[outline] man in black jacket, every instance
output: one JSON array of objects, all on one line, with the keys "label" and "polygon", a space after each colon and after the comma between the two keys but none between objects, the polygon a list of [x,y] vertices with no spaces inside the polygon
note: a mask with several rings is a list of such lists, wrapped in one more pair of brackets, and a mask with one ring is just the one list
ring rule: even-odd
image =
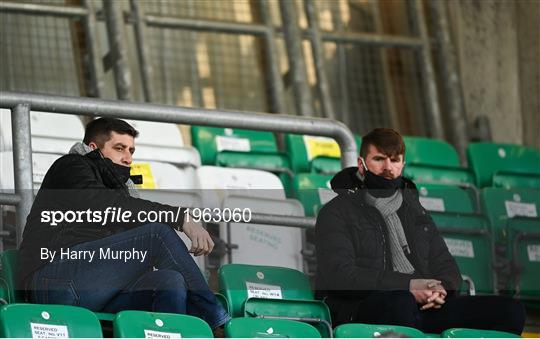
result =
[{"label": "man in black jacket", "polygon": [[332,179],[331,186],[339,195],[324,206],[318,214],[316,229],[316,252],[318,265],[316,279],[317,297],[324,300],[330,306],[334,325],[351,322],[379,324],[390,324],[414,327],[430,333],[439,333],[447,328],[462,327],[500,330],[520,334],[524,325],[525,315],[523,307],[519,302],[508,298],[489,296],[475,297],[457,296],[462,280],[456,263],[426,210],[421,206],[414,183],[401,175],[404,165],[405,146],[402,138],[395,130],[379,128],[363,137],[358,166],[344,169]]},{"label": "man in black jacket", "polygon": [[[139,199],[130,176],[130,166],[135,148],[134,139],[139,133],[124,120],[101,118],[87,124],[83,143],[76,144],[68,154],[58,159],[47,172],[28,217],[20,250],[20,264],[19,281],[31,302],[77,305],[97,311],[114,313],[125,309],[191,314],[206,320],[213,329],[228,321],[229,316],[216,299],[190,254],[201,255],[210,253],[215,244],[201,224],[188,217],[185,209]],[[189,251],[174,229],[185,232],[193,245]],[[149,214],[165,216],[158,224],[145,222]]]}]

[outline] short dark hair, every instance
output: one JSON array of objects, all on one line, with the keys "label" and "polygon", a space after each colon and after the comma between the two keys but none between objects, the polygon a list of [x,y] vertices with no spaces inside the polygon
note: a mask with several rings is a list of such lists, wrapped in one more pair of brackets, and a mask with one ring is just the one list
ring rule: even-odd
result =
[{"label": "short dark hair", "polygon": [[99,118],[92,121],[86,126],[83,142],[87,145],[91,142],[95,142],[99,147],[103,147],[104,144],[110,139],[110,135],[112,131],[121,134],[127,134],[135,138],[138,136],[139,132],[133,128],[130,124],[122,120],[114,118]]},{"label": "short dark hair", "polygon": [[371,145],[375,146],[378,150],[386,155],[386,156],[393,157],[398,155],[405,154],[405,145],[402,136],[396,131],[392,129],[388,128],[376,128],[364,136],[363,135],[360,151],[360,156],[364,158],[368,155],[369,147]]}]

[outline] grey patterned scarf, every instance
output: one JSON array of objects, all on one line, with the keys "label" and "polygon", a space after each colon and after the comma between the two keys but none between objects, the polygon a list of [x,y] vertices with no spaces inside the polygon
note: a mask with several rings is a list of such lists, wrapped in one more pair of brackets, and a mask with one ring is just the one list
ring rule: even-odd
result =
[{"label": "grey patterned scarf", "polygon": [[385,198],[378,198],[374,197],[366,190],[365,198],[368,204],[376,208],[382,215],[387,226],[389,235],[391,255],[392,255],[393,270],[402,273],[410,274],[414,273],[414,268],[404,253],[406,252],[410,254],[410,251],[404,231],[403,226],[397,214],[397,211],[402,204],[403,200],[402,193],[398,190],[392,196]]},{"label": "grey patterned scarf", "polygon": [[[85,155],[88,153],[93,151],[90,147],[82,142],[78,142],[73,145],[69,151],[69,154],[76,154]],[[129,180],[126,183],[130,196],[134,197],[135,198],[139,198],[140,196],[135,185],[131,179],[127,179]]]}]

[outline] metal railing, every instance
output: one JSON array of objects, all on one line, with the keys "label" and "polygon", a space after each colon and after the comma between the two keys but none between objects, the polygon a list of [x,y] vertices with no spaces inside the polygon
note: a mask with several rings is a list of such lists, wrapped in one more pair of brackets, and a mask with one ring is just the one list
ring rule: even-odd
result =
[{"label": "metal railing", "polygon": [[[325,136],[334,138],[340,146],[342,155],[342,167],[356,166],[357,149],[353,134],[344,124],[329,119],[298,117],[296,116],[189,108],[152,104],[77,97],[71,97],[11,92],[0,92],[0,108],[11,108],[13,139],[13,151],[15,175],[15,194],[0,194],[0,204],[17,205],[17,229],[16,236],[17,244],[21,242],[24,223],[32,205],[33,198],[32,175],[32,151],[30,131],[30,110],[97,117],[110,117],[181,124],[212,126]],[[313,220],[297,220],[293,217],[261,216],[253,222],[273,224],[297,224],[299,228],[313,226]]]}]

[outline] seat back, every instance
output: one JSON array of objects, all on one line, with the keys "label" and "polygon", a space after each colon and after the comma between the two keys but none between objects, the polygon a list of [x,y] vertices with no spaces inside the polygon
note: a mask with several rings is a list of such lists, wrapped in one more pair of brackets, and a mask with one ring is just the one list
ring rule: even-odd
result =
[{"label": "seat back", "polygon": [[[227,234],[230,242],[236,245],[231,251],[229,262],[259,265],[277,265],[299,270],[303,270],[303,257],[301,253],[302,245],[302,229],[284,226],[249,223],[237,223],[233,221],[228,226],[226,222],[220,223],[220,234]],[[239,219],[249,218],[250,213],[259,213],[286,216],[304,217],[303,206],[295,199],[264,199],[264,190],[257,199],[247,196],[229,196],[224,198],[222,205],[222,211],[234,211]],[[242,212],[242,218],[239,217]]]},{"label": "seat back", "polygon": [[[333,139],[328,137],[290,134],[285,134],[285,142],[287,153],[289,156],[292,170],[296,173],[334,174],[341,170],[341,165],[340,160],[341,154],[339,144]],[[355,134],[355,140],[359,151],[361,143],[361,138]]]},{"label": "seat back", "polygon": [[536,218],[540,209],[540,191],[532,189],[514,189],[492,188],[487,188],[481,189],[481,201],[483,212],[489,219],[493,236],[497,242],[505,241],[507,233],[506,228],[510,219],[516,217],[529,217]]},{"label": "seat back", "polygon": [[[467,154],[470,168],[472,169],[476,177],[476,182],[478,187],[485,187],[495,185],[505,187],[509,187],[513,185],[517,185],[517,187],[532,187],[528,184],[536,185],[531,188],[539,188],[540,178],[540,150],[533,148],[519,145],[488,143],[471,143],[467,149]],[[533,177],[531,183],[527,178],[528,176]]]},{"label": "seat back", "polygon": [[102,338],[102,333],[100,324],[94,313],[86,309],[74,306],[58,305],[24,304],[10,304],[0,307],[0,337],[24,337],[43,338],[52,337],[59,338],[95,337]]},{"label": "seat back", "polygon": [[311,325],[304,323],[295,321],[279,319],[243,318],[234,318],[225,325],[225,336],[229,338],[319,338],[321,337],[318,331]]},{"label": "seat back", "polygon": [[279,177],[288,192],[290,189],[291,174],[289,160],[286,156],[278,151],[277,143],[274,134],[270,132],[225,128],[192,126],[192,135],[193,145],[198,149],[201,154],[203,164],[208,165],[214,165],[222,167],[258,169],[276,173]]},{"label": "seat back", "polygon": [[521,338],[521,336],[506,332],[490,330],[469,329],[463,328],[453,328],[445,330],[441,334],[441,338]]},{"label": "seat back", "polygon": [[345,324],[338,326],[334,329],[334,338],[376,338],[385,335],[385,337],[395,337],[404,336],[412,338],[423,338],[427,337],[423,332],[417,329],[409,327],[393,325],[378,325],[355,323],[348,324]]},{"label": "seat back", "polygon": [[224,128],[196,126],[192,126],[192,137],[193,145],[198,149],[201,154],[201,160],[204,165],[217,165],[218,154],[226,152],[249,154],[274,154],[278,152],[277,144],[274,136],[271,132]]},{"label": "seat back", "polygon": [[[477,294],[491,294],[495,291],[496,285],[495,275],[493,264],[493,245],[489,230],[487,219],[481,215],[450,213],[432,212],[431,215],[450,252],[456,261],[462,275],[469,277],[473,281],[475,288]],[[463,286],[463,290],[465,293],[465,286]]]},{"label": "seat back", "polygon": [[421,137],[403,136],[406,148],[405,160],[408,165],[417,165],[439,167],[461,168],[458,154],[455,148],[451,145],[443,140]]},{"label": "seat back", "polygon": [[195,167],[199,167],[201,163],[200,155],[195,148],[185,145],[179,128],[177,124],[134,120],[125,120],[140,132],[136,140],[136,150],[134,154],[134,161],[156,161],[172,163],[184,167],[188,166]]},{"label": "seat back", "polygon": [[121,338],[209,338],[213,337],[212,330],[206,322],[199,318],[187,315],[179,314],[162,313],[138,311],[123,311],[116,314],[113,324],[113,329],[114,337]]},{"label": "seat back", "polygon": [[473,174],[467,169],[454,167],[455,168],[445,167],[436,167],[420,165],[408,164],[404,167],[403,174],[404,176],[412,180],[416,183],[438,183],[450,185],[459,185],[467,187],[474,186],[475,183]]},{"label": "seat back", "polygon": [[420,202],[425,209],[430,211],[462,213],[474,213],[477,209],[477,204],[476,199],[472,190],[461,188],[457,186],[437,184],[419,183],[418,182],[417,187]]},{"label": "seat back", "polygon": [[[77,116],[72,115],[32,111],[30,115],[32,151],[40,153],[46,153],[67,154],[72,145],[83,140],[84,133],[84,127],[82,122]],[[0,109],[0,151],[8,151],[12,149],[11,113],[6,109]]]},{"label": "seat back", "polygon": [[[204,207],[210,209],[218,209],[222,211],[237,211],[245,212],[245,217],[249,218],[248,213],[259,213],[295,216],[303,216],[303,207],[296,201],[286,199],[282,184],[275,174],[257,170],[227,168],[208,166],[203,166],[197,169],[198,187],[202,195]],[[302,269],[302,259],[300,253],[302,241],[302,232],[299,228],[287,227],[280,227],[273,225],[264,225],[244,224],[236,222],[230,218],[223,218],[223,222],[219,222],[221,237],[237,245],[239,249],[234,249],[231,253],[231,259],[243,263],[261,264],[274,263],[293,268]],[[227,220],[231,223],[227,227]]]},{"label": "seat back", "polygon": [[22,298],[21,291],[18,290],[16,281],[17,277],[18,261],[18,250],[12,249],[0,253],[0,262],[1,266],[0,277],[7,289],[7,302],[10,303],[22,302]]},{"label": "seat back", "polygon": [[231,316],[236,317],[265,317],[294,319],[314,324],[319,332],[325,337],[331,335],[331,320],[329,308],[321,301],[314,299],[308,278],[302,272],[286,268],[271,266],[259,266],[235,264],[221,266],[218,275],[221,292],[227,298],[230,308]]},{"label": "seat back", "polygon": [[540,295],[539,279],[540,275],[540,218],[532,218],[518,217],[509,220],[508,227],[508,251],[509,257],[512,263],[512,279],[510,288],[516,296],[525,299],[538,299]]},{"label": "seat back", "polygon": [[160,162],[155,161],[141,162],[138,161],[131,164],[131,175],[139,174],[143,176],[143,184],[139,188],[145,189],[178,190],[193,190],[196,186],[196,169],[190,166],[178,167],[170,163]]},{"label": "seat back", "polygon": [[261,192],[264,192],[264,197],[272,199],[285,199],[285,193],[282,184],[277,176],[271,173],[258,170],[248,169],[226,168],[211,166],[202,166],[196,170],[196,188],[200,190],[203,197],[204,206],[210,208],[221,208],[223,198],[230,195],[245,196],[256,198],[260,197]]},{"label": "seat back", "polygon": [[306,300],[313,301],[314,297],[310,285],[308,278],[301,272],[293,269],[273,266],[262,266],[238,264],[228,264],[221,267],[218,274],[220,291],[227,299],[231,309],[231,316],[238,317],[244,316],[244,305],[247,299],[252,298],[263,298],[275,300]]},{"label": "seat back", "polygon": [[[62,156],[60,154],[44,153],[33,153],[32,156],[33,182],[34,187],[36,190],[40,187],[47,172],[54,162]],[[13,155],[12,151],[0,152],[0,170],[2,174],[0,177],[0,189],[10,190],[14,190],[14,178]]]},{"label": "seat back", "polygon": [[322,206],[335,197],[336,193],[331,189],[330,182],[332,176],[328,175],[309,173],[301,173],[294,176],[293,184],[295,196],[302,204],[305,210],[306,216],[316,216]]}]

